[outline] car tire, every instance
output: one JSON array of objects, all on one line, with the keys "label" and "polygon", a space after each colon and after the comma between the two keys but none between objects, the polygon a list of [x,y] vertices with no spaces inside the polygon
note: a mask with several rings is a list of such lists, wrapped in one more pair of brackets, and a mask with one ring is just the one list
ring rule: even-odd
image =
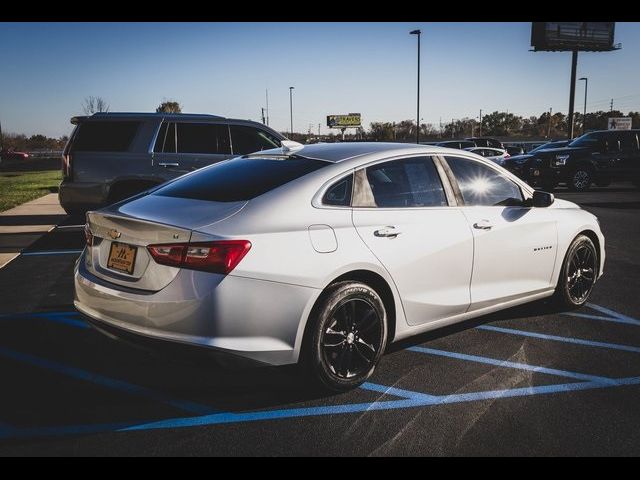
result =
[{"label": "car tire", "polygon": [[591,170],[587,167],[577,167],[569,172],[567,183],[567,187],[572,191],[580,192],[583,191],[587,191],[591,185],[593,181],[593,175]]},{"label": "car tire", "polygon": [[303,370],[309,375],[314,385],[322,389],[337,392],[350,390],[362,384],[374,371],[384,351],[387,339],[387,316],[383,301],[376,291],[364,283],[352,281],[346,281],[333,284],[320,299],[309,319],[310,327],[303,357]]},{"label": "car tire", "polygon": [[597,279],[599,267],[599,257],[598,252],[592,240],[585,235],[579,235],[573,241],[569,247],[565,256],[561,269],[555,293],[555,300],[560,307],[567,309],[573,309],[578,308],[586,303],[591,293],[593,287]]}]

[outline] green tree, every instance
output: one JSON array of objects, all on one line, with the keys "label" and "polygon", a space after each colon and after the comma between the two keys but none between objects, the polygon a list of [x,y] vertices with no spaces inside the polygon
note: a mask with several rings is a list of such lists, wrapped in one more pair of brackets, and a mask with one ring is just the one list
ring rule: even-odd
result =
[{"label": "green tree", "polygon": [[156,113],[180,113],[182,112],[180,104],[176,101],[170,100],[164,100],[156,109]]}]

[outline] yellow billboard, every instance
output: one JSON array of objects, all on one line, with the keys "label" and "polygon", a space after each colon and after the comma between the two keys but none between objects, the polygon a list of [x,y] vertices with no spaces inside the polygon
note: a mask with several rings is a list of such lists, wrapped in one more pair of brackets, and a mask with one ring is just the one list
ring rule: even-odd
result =
[{"label": "yellow billboard", "polygon": [[328,115],[327,118],[327,126],[330,128],[352,128],[361,126],[361,113],[352,113],[348,114]]}]

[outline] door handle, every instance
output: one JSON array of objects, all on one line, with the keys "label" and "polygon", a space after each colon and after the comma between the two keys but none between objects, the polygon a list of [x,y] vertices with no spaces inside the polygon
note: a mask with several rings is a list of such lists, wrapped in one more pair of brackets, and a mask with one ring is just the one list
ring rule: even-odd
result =
[{"label": "door handle", "polygon": [[157,165],[167,168],[168,167],[178,167],[179,165],[179,163],[175,162],[161,162]]},{"label": "door handle", "polygon": [[480,220],[480,221],[473,224],[473,227],[476,229],[486,230],[490,230],[493,226],[488,220]]},{"label": "door handle", "polygon": [[394,226],[388,226],[374,231],[374,236],[379,237],[383,237],[394,238],[398,236],[401,232],[396,230]]}]

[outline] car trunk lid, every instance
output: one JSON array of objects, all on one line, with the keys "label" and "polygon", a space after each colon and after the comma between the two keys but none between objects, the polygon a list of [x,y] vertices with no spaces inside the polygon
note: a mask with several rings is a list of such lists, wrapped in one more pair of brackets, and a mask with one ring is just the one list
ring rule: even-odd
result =
[{"label": "car trunk lid", "polygon": [[240,211],[247,202],[235,202],[227,203],[173,198],[151,195],[146,195],[138,199],[87,214],[88,226],[93,238],[93,245],[89,247],[86,257],[86,268],[97,277],[120,286],[138,290],[157,291],[168,285],[178,274],[181,268],[157,264],[147,249],[148,245],[186,243],[194,239],[198,241],[207,240],[203,234],[194,231],[201,227],[223,220]]}]

